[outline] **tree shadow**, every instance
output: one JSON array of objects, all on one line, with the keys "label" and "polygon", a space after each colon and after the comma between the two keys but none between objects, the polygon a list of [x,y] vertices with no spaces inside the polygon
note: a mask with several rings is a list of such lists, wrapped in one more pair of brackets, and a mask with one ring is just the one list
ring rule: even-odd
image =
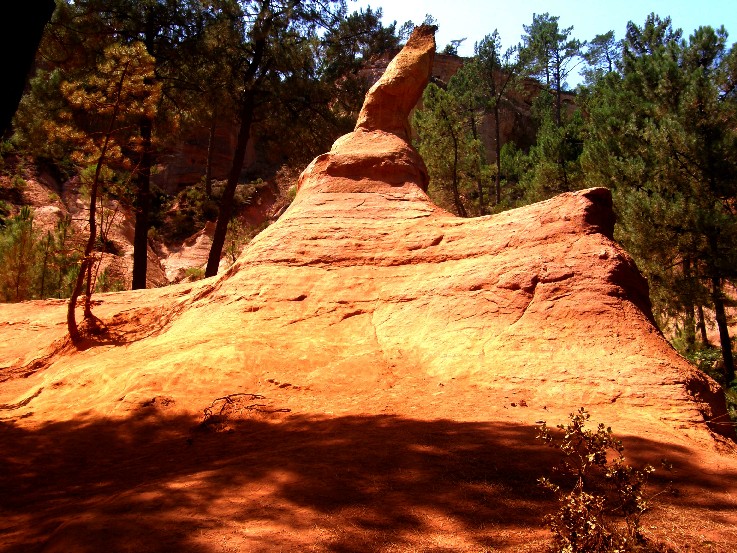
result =
[{"label": "tree shadow", "polygon": [[[240,418],[214,418],[208,423],[182,416],[167,416],[161,405],[148,405],[135,417],[50,423],[32,431],[11,423],[0,423],[0,493],[2,508],[0,550],[5,552],[50,551],[249,551],[304,550],[305,543],[312,543],[311,550],[340,552],[392,550],[458,551],[460,543],[468,547],[539,551],[548,538],[542,519],[555,503],[535,482],[557,462],[556,452],[537,441],[535,427],[495,422],[484,423],[410,419],[394,416],[317,417],[283,413],[278,410],[240,409]],[[655,473],[652,484],[664,490],[679,486],[703,492],[737,487],[737,474],[710,475],[696,465],[687,449],[644,439],[626,441],[628,460],[637,465],[665,457],[677,468],[671,473]],[[703,494],[701,507],[717,517],[735,508]],[[454,546],[442,545],[439,535],[454,535]]]}]

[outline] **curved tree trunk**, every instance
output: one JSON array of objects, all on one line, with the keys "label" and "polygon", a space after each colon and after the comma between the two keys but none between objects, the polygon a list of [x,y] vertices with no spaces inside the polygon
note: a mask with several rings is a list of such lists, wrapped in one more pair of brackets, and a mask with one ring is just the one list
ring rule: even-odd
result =
[{"label": "curved tree trunk", "polygon": [[114,131],[120,108],[120,101],[122,89],[126,78],[128,66],[126,64],[117,85],[116,101],[110,121],[96,165],[95,172],[90,192],[89,223],[89,234],[79,272],[76,279],[74,288],[68,302],[67,317],[67,327],[72,342],[76,345],[81,342],[81,336],[76,321],[76,306],[78,298],[81,293],[85,278],[88,277],[84,314],[85,320],[93,320],[91,309],[91,271],[93,260],[94,245],[97,236],[96,209],[97,196],[101,172],[104,164],[110,141]]},{"label": "curved tree trunk", "polygon": [[253,56],[244,75],[245,92],[241,99],[239,116],[240,126],[233,161],[221,202],[216,226],[205,272],[206,277],[215,276],[217,273],[230,219],[232,215],[235,192],[245,160],[246,149],[250,134],[254,114],[256,94],[265,69],[264,59],[267,47],[267,38],[272,22],[269,12],[269,2],[262,2],[257,25],[259,29],[258,37],[254,42]]},{"label": "curved tree trunk", "polygon": [[93,261],[94,246],[97,234],[96,217],[96,206],[99,178],[107,147],[107,138],[96,167],[94,179],[90,190],[89,227],[89,234],[79,272],[76,279],[73,291],[68,303],[67,316],[67,325],[70,338],[74,344],[80,343],[81,337],[76,322],[76,305],[87,277],[87,285],[84,307],[84,319],[88,320],[93,318],[91,310],[91,287],[90,278]]}]

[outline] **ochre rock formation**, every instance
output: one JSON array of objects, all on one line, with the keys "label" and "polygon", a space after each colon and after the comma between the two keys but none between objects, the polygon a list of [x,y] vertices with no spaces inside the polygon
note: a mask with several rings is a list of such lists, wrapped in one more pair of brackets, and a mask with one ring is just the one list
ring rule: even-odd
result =
[{"label": "ochre rock formation", "polygon": [[[132,550],[160,541],[162,550],[214,551],[229,544],[244,551],[299,550],[478,550],[481,545],[513,551],[540,551],[548,539],[541,517],[553,508],[533,483],[552,463],[534,437],[537,422],[557,424],[582,405],[624,439],[636,462],[658,465],[664,456],[676,468],[654,485],[675,481],[679,495],[668,494],[668,523],[652,522],[647,534],[681,547],[695,535],[724,547],[737,542],[735,508],[737,464],[731,444],[712,433],[706,423],[725,414],[716,384],[679,357],[653,325],[646,283],[630,258],[613,240],[612,196],[603,188],[584,190],[494,216],[463,220],[436,207],[424,192],[428,176],[416,151],[407,142],[403,122],[427,79],[434,43],[431,32],[420,28],[389,73],[370,93],[355,131],[340,139],[302,173],[296,199],[278,221],[257,236],[229,270],[212,279],[158,289],[95,296],[94,312],[111,330],[80,352],[64,345],[64,302],[50,301],[0,306],[0,360],[3,448],[12,462],[0,478],[0,490],[14,501],[5,516],[8,544],[46,543],[44,551],[76,551],[92,543]],[[82,449],[93,457],[75,470]],[[232,431],[211,434],[202,428]]]},{"label": "ochre rock formation", "polygon": [[427,83],[432,69],[435,52],[434,26],[422,25],[416,29],[403,49],[390,63],[382,77],[370,88],[358,118],[356,129],[369,131],[378,130],[394,133],[405,139],[409,139],[410,133],[407,117],[410,111],[418,102]]}]

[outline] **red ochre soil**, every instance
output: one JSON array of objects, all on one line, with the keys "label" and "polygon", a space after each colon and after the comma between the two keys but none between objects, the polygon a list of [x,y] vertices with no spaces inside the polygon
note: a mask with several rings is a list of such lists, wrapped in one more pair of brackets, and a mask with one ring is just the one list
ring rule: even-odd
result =
[{"label": "red ochre soil", "polygon": [[[235,265],[216,278],[159,289],[96,295],[93,310],[108,328],[76,349],[66,339],[64,301],[40,301],[0,306],[0,552],[449,551],[542,551],[552,538],[542,519],[556,507],[553,499],[535,483],[559,458],[535,438],[538,422],[562,423],[581,406],[623,440],[629,464],[655,466],[646,495],[652,499],[642,524],[647,538],[675,552],[737,551],[737,451],[732,440],[717,385],[678,356],[652,324],[646,284],[629,256],[611,239],[614,221],[609,191],[593,188],[494,216],[462,220],[434,206],[423,191],[428,179],[421,160],[403,138],[402,129],[372,128],[373,117],[363,117],[364,123],[304,170],[296,200],[278,221],[255,238]],[[418,35],[401,54],[385,80],[415,88],[424,86],[395,73],[432,55],[429,37]]]}]

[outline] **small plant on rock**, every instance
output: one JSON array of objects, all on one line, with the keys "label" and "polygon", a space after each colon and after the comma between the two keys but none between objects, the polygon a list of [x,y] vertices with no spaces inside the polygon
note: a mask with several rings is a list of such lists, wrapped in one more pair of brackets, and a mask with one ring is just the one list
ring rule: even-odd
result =
[{"label": "small plant on rock", "polygon": [[[582,408],[575,414],[571,414],[569,424],[557,426],[564,434],[557,440],[544,422],[540,424],[537,438],[561,452],[563,456],[561,463],[554,470],[568,480],[568,484],[557,484],[545,477],[539,479],[540,485],[556,495],[558,502],[558,510],[545,518],[554,535],[555,551],[563,553],[605,553],[640,551],[648,551],[641,531],[640,520],[647,507],[644,491],[648,475],[655,470],[649,465],[638,471],[625,463],[622,443],[613,436],[611,429],[600,423],[595,431],[585,427],[590,415]],[[614,522],[614,515],[619,515],[624,522],[618,524]]]}]

